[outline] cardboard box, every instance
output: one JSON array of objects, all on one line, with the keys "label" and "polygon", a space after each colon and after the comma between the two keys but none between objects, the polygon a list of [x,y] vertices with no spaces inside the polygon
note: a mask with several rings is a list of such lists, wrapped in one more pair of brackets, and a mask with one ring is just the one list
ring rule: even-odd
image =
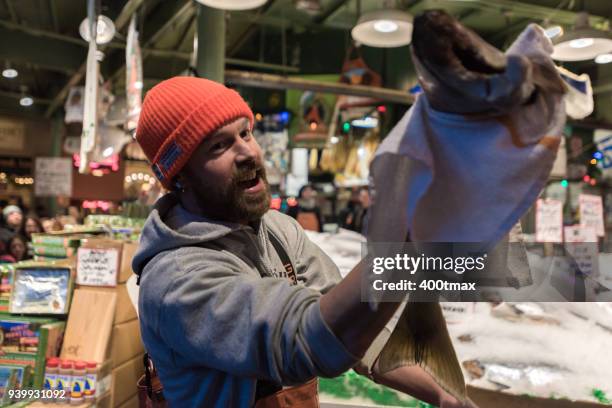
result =
[{"label": "cardboard box", "polygon": [[116,311],[115,315],[114,324],[118,324],[135,319],[137,319],[137,315],[136,310],[133,305],[128,293],[127,288],[125,283],[124,283],[117,286],[117,298]]},{"label": "cardboard box", "polygon": [[3,343],[0,347],[0,364],[29,364],[32,368],[32,384],[34,388],[42,388],[46,358],[57,356],[64,332],[65,323],[51,319],[28,317],[1,316],[0,321],[0,330]]},{"label": "cardboard box", "polygon": [[130,299],[127,289],[126,284],[120,284],[113,288],[77,285],[77,288],[81,290],[86,290],[107,291],[111,293],[116,293],[117,296],[115,313],[113,323],[115,325],[129,321],[137,318],[137,313]]},{"label": "cardboard box", "polygon": [[112,331],[110,347],[110,359],[111,359],[113,368],[114,368],[135,357],[141,357],[144,353],[144,347],[141,340],[139,324],[139,320],[135,319],[128,322],[122,323],[114,326]]},{"label": "cardboard box", "polygon": [[94,238],[83,241],[77,255],[77,283],[84,286],[113,287],[119,284],[125,283],[129,277],[133,274],[131,266],[132,260],[138,247],[138,243],[128,242],[102,238]]},{"label": "cardboard box", "polygon": [[139,403],[138,394],[135,394],[134,396],[125,402],[118,406],[118,408],[139,408]]},{"label": "cardboard box", "polygon": [[132,261],[137,250],[139,245],[137,242],[124,242],[123,247],[120,270],[119,272],[118,283],[125,283],[133,273],[132,266]]},{"label": "cardboard box", "polygon": [[141,355],[113,369],[112,374],[112,406],[116,407],[127,401],[137,393],[137,382],[144,373],[143,359]]},{"label": "cardboard box", "polygon": [[64,340],[60,357],[64,359],[104,362],[110,338],[113,320],[115,315],[116,293],[105,291],[89,289],[76,289],[73,296],[73,300],[66,328]]},{"label": "cardboard box", "polygon": [[473,401],[481,408],[495,407],[496,408],[611,408],[612,405],[607,405],[591,402],[577,401],[573,401],[562,399],[555,399],[535,397],[524,395],[516,395],[474,387],[468,385],[468,394]]},{"label": "cardboard box", "polygon": [[112,406],[112,393],[109,391],[103,395],[99,397],[97,397],[93,407],[98,408],[111,408]]}]

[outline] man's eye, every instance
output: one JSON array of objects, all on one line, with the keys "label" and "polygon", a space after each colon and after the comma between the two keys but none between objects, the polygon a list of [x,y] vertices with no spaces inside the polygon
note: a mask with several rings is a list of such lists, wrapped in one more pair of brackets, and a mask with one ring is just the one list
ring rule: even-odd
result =
[{"label": "man's eye", "polygon": [[226,142],[217,142],[211,146],[210,151],[214,151],[213,152],[222,150],[226,146]]},{"label": "man's eye", "polygon": [[251,135],[251,131],[248,129],[244,130],[240,133],[241,138],[246,139],[248,139]]}]

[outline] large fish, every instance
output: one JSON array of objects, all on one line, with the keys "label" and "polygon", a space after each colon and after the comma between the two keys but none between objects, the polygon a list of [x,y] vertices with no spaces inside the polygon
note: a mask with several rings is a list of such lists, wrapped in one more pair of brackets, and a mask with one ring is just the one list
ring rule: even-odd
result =
[{"label": "large fish", "polygon": [[[550,173],[565,121],[563,98],[566,88],[550,57],[552,46],[539,26],[529,25],[505,53],[497,50],[443,11],[433,10],[415,18],[411,53],[424,93],[383,141],[371,165],[371,176],[373,195],[368,236],[368,242],[402,242],[409,236],[413,242],[482,242],[491,247],[504,238],[538,196]],[[404,365],[420,364],[442,387],[461,400],[467,400],[465,382],[438,303],[409,302],[379,358],[379,367],[383,372]],[[368,298],[375,304],[380,300],[374,292]]]}]

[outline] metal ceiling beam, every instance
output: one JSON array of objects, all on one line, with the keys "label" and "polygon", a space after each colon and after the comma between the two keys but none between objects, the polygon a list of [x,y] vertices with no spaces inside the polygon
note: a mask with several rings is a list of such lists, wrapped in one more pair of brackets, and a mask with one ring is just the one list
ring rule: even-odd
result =
[{"label": "metal ceiling beam", "polygon": [[[227,51],[226,55],[230,57],[236,54],[244,45],[247,42],[255,35],[259,29],[258,23],[265,14],[271,8],[275,1],[276,0],[271,0],[258,10],[253,21],[251,23],[243,33],[238,40],[231,44]],[[234,14],[230,14],[230,18],[231,16]]]},{"label": "metal ceiling beam", "polygon": [[59,24],[57,16],[56,5],[56,0],[49,0],[48,2],[49,6],[52,23],[55,32],[59,32]]},{"label": "metal ceiling beam", "polygon": [[[86,68],[86,56],[81,65],[60,91],[55,97],[45,113],[45,117],[49,118],[62,103],[71,87],[77,85],[81,80],[85,74]],[[127,4],[124,7],[117,18],[114,23],[117,32],[121,31],[127,24],[132,15],[142,3],[145,0],[128,0]],[[102,45],[100,49],[105,48]]]},{"label": "metal ceiling beam", "polygon": [[[23,95],[21,93],[15,92],[11,92],[0,90],[0,97],[12,98],[17,100],[21,99]],[[42,104],[47,105],[51,103],[52,101],[51,99],[39,97],[35,97],[30,95],[33,99],[35,104]]]},{"label": "metal ceiling beam", "polygon": [[532,21],[528,19],[522,19],[515,23],[508,25],[503,29],[496,32],[494,35],[486,40],[492,43],[498,43],[505,40],[509,36],[522,30],[528,26]]},{"label": "metal ceiling beam", "polygon": [[[245,11],[231,11],[231,18],[240,21],[251,23],[256,22],[260,25],[272,26],[281,29],[287,26],[287,22],[284,18],[269,15],[265,15],[257,18],[255,13]],[[349,29],[353,27],[353,22],[341,21],[331,23],[327,23],[324,27],[342,29]],[[313,28],[317,26],[311,25],[308,21],[300,22],[292,21],[291,23],[292,27]]]},{"label": "metal ceiling beam", "polygon": [[339,10],[346,4],[347,0],[334,0],[332,4],[321,14],[317,16],[313,19],[314,24],[319,25],[323,25],[330,18]]},{"label": "metal ceiling beam", "polygon": [[409,105],[414,103],[414,97],[407,92],[399,90],[386,88],[357,85],[351,85],[340,83],[334,83],[291,77],[252,72],[229,70],[225,70],[225,81],[235,84],[260,88],[271,89],[295,89],[344,95],[362,96],[376,98],[385,101]]},{"label": "metal ceiling beam", "polygon": [[55,71],[68,72],[75,72],[78,68],[86,54],[85,49],[79,45],[57,39],[45,37],[44,45],[42,44],[41,37],[25,33],[26,32],[7,29],[3,23],[0,27],[0,38],[5,39],[0,42],[0,54],[6,60],[22,63],[30,63],[36,66],[50,68]]},{"label": "metal ceiling beam", "polygon": [[[142,52],[142,59],[143,63],[148,56],[153,54],[152,49],[154,45],[168,29],[172,28],[176,20],[187,15],[192,16],[195,12],[194,4],[190,1],[167,1],[162,3],[162,8],[156,15],[150,19],[150,26],[153,27],[152,33],[147,39],[143,41]],[[119,76],[125,72],[125,62],[123,59],[121,66],[114,71],[108,78],[114,82]]]},{"label": "metal ceiling beam", "polygon": [[594,95],[612,92],[612,82],[607,82],[594,87],[593,88],[593,93]]},{"label": "metal ceiling beam", "polygon": [[12,22],[17,23],[18,21],[18,19],[15,11],[12,5],[11,0],[4,0]]},{"label": "metal ceiling beam", "polygon": [[[467,7],[478,8],[482,10],[499,11],[510,11],[516,16],[530,18],[534,20],[543,20],[548,18],[552,22],[565,25],[574,25],[577,12],[565,10],[558,10],[554,8],[532,4],[511,0],[425,0],[425,4],[426,8],[434,8],[455,7],[461,3]],[[591,14],[589,19],[590,25],[594,25],[604,24],[609,18]]]}]

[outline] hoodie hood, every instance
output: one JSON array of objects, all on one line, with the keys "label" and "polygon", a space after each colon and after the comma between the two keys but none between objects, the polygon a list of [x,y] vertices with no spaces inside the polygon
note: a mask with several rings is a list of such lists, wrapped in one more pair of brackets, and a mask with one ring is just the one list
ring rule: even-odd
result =
[{"label": "hoodie hood", "polygon": [[161,252],[180,247],[194,245],[218,239],[235,231],[250,228],[240,224],[215,221],[199,216],[190,213],[181,206],[176,194],[170,193],[160,198],[156,203],[146,222],[142,231],[138,250],[135,255],[132,264],[132,269],[139,276],[148,261]]}]

